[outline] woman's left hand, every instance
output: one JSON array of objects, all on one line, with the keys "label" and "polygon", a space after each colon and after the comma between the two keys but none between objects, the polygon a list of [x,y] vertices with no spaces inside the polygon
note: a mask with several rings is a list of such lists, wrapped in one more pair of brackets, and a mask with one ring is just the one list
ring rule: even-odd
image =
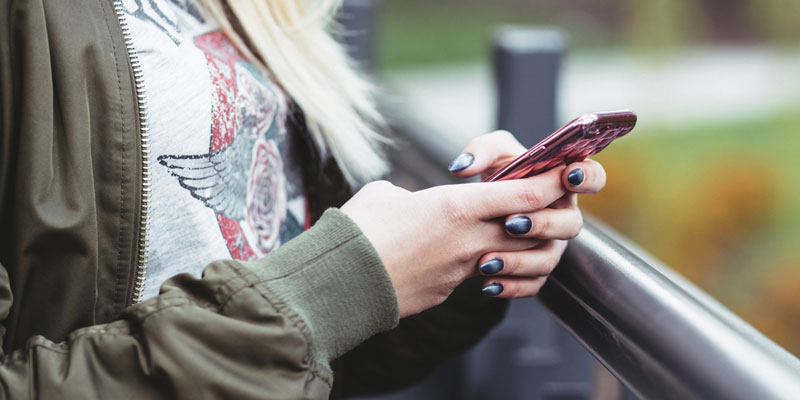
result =
[{"label": "woman's left hand", "polygon": [[[605,172],[600,164],[590,159],[566,166],[562,172],[562,184],[570,192],[547,207],[529,214],[511,215],[505,218],[506,232],[512,237],[522,237],[539,239],[540,243],[529,249],[512,252],[494,252],[483,255],[478,262],[478,272],[487,277],[483,290],[484,294],[495,297],[510,298],[530,297],[536,295],[561,258],[566,248],[567,240],[577,236],[583,226],[583,219],[577,204],[577,193],[596,193],[604,187],[606,178]],[[464,149],[461,155],[452,162],[449,169],[456,176],[464,178],[480,175],[485,178],[527,150],[511,133],[499,131],[474,138]]]}]

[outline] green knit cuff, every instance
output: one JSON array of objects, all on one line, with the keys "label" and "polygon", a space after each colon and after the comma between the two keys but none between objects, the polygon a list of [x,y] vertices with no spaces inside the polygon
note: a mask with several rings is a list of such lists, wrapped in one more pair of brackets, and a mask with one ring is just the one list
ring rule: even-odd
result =
[{"label": "green knit cuff", "polygon": [[246,264],[262,280],[263,285],[301,316],[308,325],[312,334],[311,351],[313,359],[326,363],[338,357],[376,333],[393,328],[399,322],[399,311],[395,293],[387,272],[374,248],[355,223],[343,212],[333,208],[326,211],[313,227],[260,260]]}]

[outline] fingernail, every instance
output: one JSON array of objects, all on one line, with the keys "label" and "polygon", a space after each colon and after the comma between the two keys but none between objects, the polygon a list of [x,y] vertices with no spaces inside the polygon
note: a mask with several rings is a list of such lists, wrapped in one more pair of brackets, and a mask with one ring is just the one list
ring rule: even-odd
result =
[{"label": "fingernail", "polygon": [[474,161],[474,156],[470,153],[462,153],[456,158],[452,161],[448,167],[448,170],[451,172],[459,171],[465,169],[471,165]]},{"label": "fingernail", "polygon": [[502,284],[498,283],[491,283],[482,289],[482,293],[485,295],[490,296],[496,296],[502,293],[503,289],[503,288]]},{"label": "fingernail", "polygon": [[485,262],[478,267],[483,274],[490,275],[496,274],[502,270],[504,266],[503,260],[499,258],[495,258]]},{"label": "fingernail", "polygon": [[573,170],[568,174],[568,182],[573,186],[577,186],[581,184],[584,180],[585,176],[583,171],[579,168],[577,168]]},{"label": "fingernail", "polygon": [[528,217],[522,216],[517,216],[505,222],[505,227],[508,232],[519,235],[527,233],[531,230],[532,225],[532,221]]}]

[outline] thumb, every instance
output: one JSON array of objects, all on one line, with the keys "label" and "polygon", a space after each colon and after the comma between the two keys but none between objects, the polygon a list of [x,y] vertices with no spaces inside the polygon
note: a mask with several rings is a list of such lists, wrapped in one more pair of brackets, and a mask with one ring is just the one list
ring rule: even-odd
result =
[{"label": "thumb", "polygon": [[505,165],[527,150],[524,146],[522,146],[512,134],[506,131],[497,131],[492,133],[479,136],[470,141],[459,156],[451,162],[448,168],[450,172],[459,177],[466,178],[497,169]]}]

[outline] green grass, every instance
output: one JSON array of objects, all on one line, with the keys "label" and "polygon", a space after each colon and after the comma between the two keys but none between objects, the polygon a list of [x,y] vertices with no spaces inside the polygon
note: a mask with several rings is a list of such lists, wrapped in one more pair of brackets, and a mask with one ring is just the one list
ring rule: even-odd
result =
[{"label": "green grass", "polygon": [[[387,0],[382,3],[380,17],[378,49],[380,66],[385,69],[392,69],[423,65],[477,61],[489,59],[493,34],[496,28],[505,24],[547,26],[554,25],[554,17],[545,13],[534,13],[529,6],[516,9],[509,7],[499,7],[490,2],[474,3],[467,2],[461,3],[412,0]],[[572,43],[578,43],[579,47],[593,46],[602,41],[603,35],[595,31],[589,32],[577,26],[573,28],[566,27]],[[558,23],[562,27],[566,24]]]},{"label": "green grass", "polygon": [[[569,38],[572,52],[622,48],[646,56],[657,55],[687,46],[715,43],[708,30],[714,30],[713,24],[697,4],[667,0],[613,2],[605,5],[573,4],[559,4],[555,2],[464,0],[381,0],[380,4],[379,39],[379,64],[384,70],[423,65],[488,60],[493,32],[499,25],[508,24],[546,26],[556,26],[565,31]],[[791,13],[784,12],[785,0],[767,1],[769,7],[764,8],[764,1],[748,0],[762,9],[778,13],[774,15],[751,16],[752,22],[760,32],[741,43],[778,45],[797,50],[799,31]],[[800,0],[789,0],[799,4]],[[742,8],[741,4],[732,8]],[[736,23],[735,18],[728,23]]]}]

